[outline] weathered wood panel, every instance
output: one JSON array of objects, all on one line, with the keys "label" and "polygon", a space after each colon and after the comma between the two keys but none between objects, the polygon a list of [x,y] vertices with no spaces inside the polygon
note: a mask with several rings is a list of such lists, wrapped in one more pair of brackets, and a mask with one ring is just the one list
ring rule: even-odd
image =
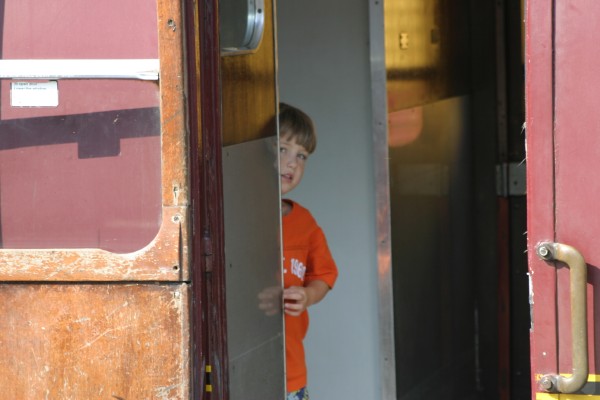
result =
[{"label": "weathered wood panel", "polygon": [[0,250],[0,280],[5,281],[144,281],[150,280],[159,281],[176,281],[185,279],[187,275],[187,246],[182,246],[186,237],[184,233],[187,232],[184,215],[187,211],[185,207],[164,207],[161,228],[155,239],[146,247],[136,252],[125,254],[118,254],[98,249],[80,249],[76,250],[66,249],[38,250]]},{"label": "weathered wood panel", "polygon": [[119,284],[37,285],[3,284],[0,288],[0,398],[7,399],[189,399],[189,377],[188,308],[189,290],[187,285],[138,285]]},{"label": "weathered wood panel", "polygon": [[276,70],[274,46],[273,4],[267,1],[264,5],[265,19],[265,28],[262,41],[256,52],[242,55],[224,56],[221,61],[222,75],[222,97],[223,145],[225,146],[271,136],[276,132],[275,116],[276,104]]},{"label": "weathered wood panel", "polygon": [[188,180],[188,141],[186,129],[184,68],[183,63],[183,38],[184,26],[181,1],[158,0],[158,21],[160,66],[161,118],[162,151],[163,167],[162,174],[163,206],[185,206],[189,205]]}]

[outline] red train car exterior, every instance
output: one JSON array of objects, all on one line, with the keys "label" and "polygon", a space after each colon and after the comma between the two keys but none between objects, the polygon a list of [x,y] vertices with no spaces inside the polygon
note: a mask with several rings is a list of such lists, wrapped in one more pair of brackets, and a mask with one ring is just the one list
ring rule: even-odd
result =
[{"label": "red train car exterior", "polygon": [[531,280],[530,297],[532,310],[531,335],[532,399],[568,399],[597,398],[600,394],[596,386],[598,378],[597,329],[599,314],[597,309],[598,263],[599,252],[595,242],[597,235],[597,196],[599,185],[594,173],[598,168],[598,137],[597,90],[599,79],[595,66],[599,55],[591,49],[600,7],[594,2],[557,1],[552,5],[539,1],[528,1],[527,5],[526,68],[528,195],[528,254]]}]

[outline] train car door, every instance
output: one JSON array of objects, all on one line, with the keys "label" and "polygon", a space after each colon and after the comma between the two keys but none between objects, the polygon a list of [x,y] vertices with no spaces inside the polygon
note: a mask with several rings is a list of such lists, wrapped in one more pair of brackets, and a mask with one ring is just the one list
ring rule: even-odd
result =
[{"label": "train car door", "polygon": [[64,0],[4,0],[0,2],[0,355],[0,397],[19,399],[160,399],[185,399],[190,397],[190,366],[189,206],[187,142],[184,100],[182,3],[174,0],[79,2]]},{"label": "train car door", "polygon": [[224,224],[226,321],[228,390],[231,400],[251,398],[264,399],[283,399],[285,395],[284,331],[281,299],[282,289],[280,206],[279,180],[277,170],[278,145],[277,140],[277,94],[274,2],[266,0],[219,0],[221,53],[223,204]]},{"label": "train car door", "polygon": [[579,399],[600,398],[599,376],[600,356],[596,348],[600,341],[600,248],[596,242],[600,236],[600,218],[598,198],[600,194],[600,147],[598,101],[600,78],[597,67],[600,57],[597,47],[598,21],[600,14],[600,4],[592,0],[558,0],[549,5],[546,1],[530,0],[527,7],[526,79],[528,192],[528,253],[531,283],[530,296],[532,311],[531,333],[532,399]]}]

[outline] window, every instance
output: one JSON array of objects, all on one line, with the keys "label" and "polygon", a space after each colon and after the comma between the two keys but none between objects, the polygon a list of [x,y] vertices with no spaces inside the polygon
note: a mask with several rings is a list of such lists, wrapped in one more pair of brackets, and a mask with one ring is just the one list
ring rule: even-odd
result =
[{"label": "window", "polygon": [[182,244],[186,240],[188,203],[185,124],[183,118],[181,28],[181,12],[175,2],[161,0],[157,3],[145,0],[90,2],[74,2],[66,0],[5,0],[0,12],[0,280],[180,280],[187,264]]}]

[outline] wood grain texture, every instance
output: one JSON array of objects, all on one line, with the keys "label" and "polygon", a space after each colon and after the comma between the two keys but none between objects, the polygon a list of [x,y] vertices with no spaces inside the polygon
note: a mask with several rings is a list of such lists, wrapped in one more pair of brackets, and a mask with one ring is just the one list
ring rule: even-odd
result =
[{"label": "wood grain texture", "polygon": [[10,399],[189,399],[188,285],[0,285],[0,330],[2,334],[0,340],[0,398]]},{"label": "wood grain texture", "polygon": [[256,52],[242,55],[225,56],[221,58],[222,84],[223,146],[225,146],[271,136],[276,133],[276,123],[275,119],[276,105],[276,74],[273,14],[273,5],[269,2],[265,2],[265,29],[262,41]]},{"label": "wood grain texture", "polygon": [[177,207],[163,208],[163,222],[156,238],[146,247],[136,252],[125,254],[118,254],[98,249],[7,250],[0,250],[0,280],[5,281],[145,281],[178,281],[187,275],[187,263],[182,244],[182,236],[185,208]]}]

